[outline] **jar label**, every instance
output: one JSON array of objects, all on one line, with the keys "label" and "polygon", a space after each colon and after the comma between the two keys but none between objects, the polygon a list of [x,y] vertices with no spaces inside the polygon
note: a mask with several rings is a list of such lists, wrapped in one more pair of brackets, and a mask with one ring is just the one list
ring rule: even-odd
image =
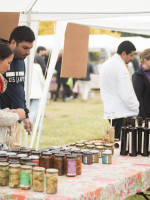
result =
[{"label": "jar label", "polygon": [[67,163],[67,175],[73,176],[76,175],[76,160],[68,160]]},{"label": "jar label", "polygon": [[38,168],[39,166],[39,160],[31,160],[32,163],[36,163]]},{"label": "jar label", "polygon": [[108,156],[102,156],[102,163],[104,164],[108,164]]},{"label": "jar label", "polygon": [[87,157],[85,156],[83,156],[83,164],[87,164]]},{"label": "jar label", "polygon": [[30,184],[30,178],[29,173],[22,173],[21,171],[20,176],[20,186],[23,186],[21,187],[25,186],[29,186]]}]

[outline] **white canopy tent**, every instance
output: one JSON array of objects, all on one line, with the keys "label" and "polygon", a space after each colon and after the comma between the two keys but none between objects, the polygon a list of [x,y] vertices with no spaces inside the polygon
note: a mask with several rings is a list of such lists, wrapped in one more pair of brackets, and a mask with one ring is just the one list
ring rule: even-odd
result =
[{"label": "white canopy tent", "polygon": [[[150,34],[150,0],[128,0],[124,1],[116,0],[104,0],[106,1],[98,0],[54,0],[4,0],[6,1],[0,0],[0,12],[20,12],[20,24],[25,24],[31,27],[37,37],[39,22],[42,21],[58,21],[56,29],[55,39],[55,44],[53,48],[47,77],[43,93],[43,96],[41,100],[37,118],[34,129],[32,141],[30,146],[32,147],[36,133],[38,124],[41,116],[41,121],[37,146],[38,149],[38,146],[43,118],[44,112],[41,111],[45,109],[46,99],[48,88],[54,69],[58,54],[63,40],[66,24],[68,22],[80,24],[92,27],[96,27],[106,29],[117,30],[127,32],[143,34],[148,35]],[[33,61],[34,56],[35,44],[32,50],[31,55],[28,59],[27,70],[28,83],[27,86],[27,95],[29,98],[29,77],[31,68]]]}]

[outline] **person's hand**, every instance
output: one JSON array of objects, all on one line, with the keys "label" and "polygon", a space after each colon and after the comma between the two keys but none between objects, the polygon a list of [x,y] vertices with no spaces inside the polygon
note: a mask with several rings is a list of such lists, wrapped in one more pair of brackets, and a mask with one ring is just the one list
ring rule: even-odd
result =
[{"label": "person's hand", "polygon": [[28,132],[32,131],[33,129],[33,123],[29,120],[31,119],[27,118],[23,120],[24,124],[24,129]]},{"label": "person's hand", "polygon": [[7,111],[10,112],[17,113],[19,117],[19,120],[24,120],[25,118],[25,113],[24,109],[18,108],[20,109],[11,109]]}]

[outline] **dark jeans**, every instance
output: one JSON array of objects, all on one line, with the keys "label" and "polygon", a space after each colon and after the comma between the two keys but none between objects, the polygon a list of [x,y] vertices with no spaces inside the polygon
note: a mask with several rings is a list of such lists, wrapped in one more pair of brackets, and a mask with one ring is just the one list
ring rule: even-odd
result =
[{"label": "dark jeans", "polygon": [[[115,138],[120,139],[121,131],[121,129],[123,125],[123,119],[125,118],[119,118],[117,119],[113,119],[112,122],[112,126],[114,126],[115,130]],[[109,121],[110,123],[110,118]]]}]

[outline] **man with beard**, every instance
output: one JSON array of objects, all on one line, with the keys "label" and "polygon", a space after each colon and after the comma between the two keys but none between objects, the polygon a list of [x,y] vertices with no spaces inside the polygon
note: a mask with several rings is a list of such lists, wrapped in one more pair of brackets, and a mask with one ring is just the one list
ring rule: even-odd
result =
[{"label": "man with beard", "polygon": [[134,45],[129,41],[123,41],[118,47],[117,53],[115,54],[105,62],[102,65],[100,71],[100,81],[101,97],[104,104],[104,118],[109,119],[109,121],[112,120],[112,124],[115,128],[115,138],[121,139],[120,138],[121,127],[123,126],[123,119],[127,117],[132,117],[138,115],[139,111],[139,103],[135,94],[132,83],[131,79],[131,75],[129,72],[127,65],[133,58],[134,52],[136,49]]},{"label": "man with beard", "polygon": [[10,71],[6,72],[4,76],[8,82],[6,91],[2,94],[0,96],[0,101],[1,107],[2,109],[7,108],[14,109],[21,108],[25,109],[26,117],[23,121],[24,123],[24,127],[28,133],[29,132],[33,130],[33,125],[28,116],[29,111],[26,106],[25,93],[24,89],[25,73],[25,65],[24,60],[30,53],[31,48],[33,47],[33,43],[35,39],[34,33],[33,32],[29,27],[25,26],[17,26],[11,33],[9,40],[9,45],[12,50],[13,50],[14,54],[14,58],[10,66]]}]

